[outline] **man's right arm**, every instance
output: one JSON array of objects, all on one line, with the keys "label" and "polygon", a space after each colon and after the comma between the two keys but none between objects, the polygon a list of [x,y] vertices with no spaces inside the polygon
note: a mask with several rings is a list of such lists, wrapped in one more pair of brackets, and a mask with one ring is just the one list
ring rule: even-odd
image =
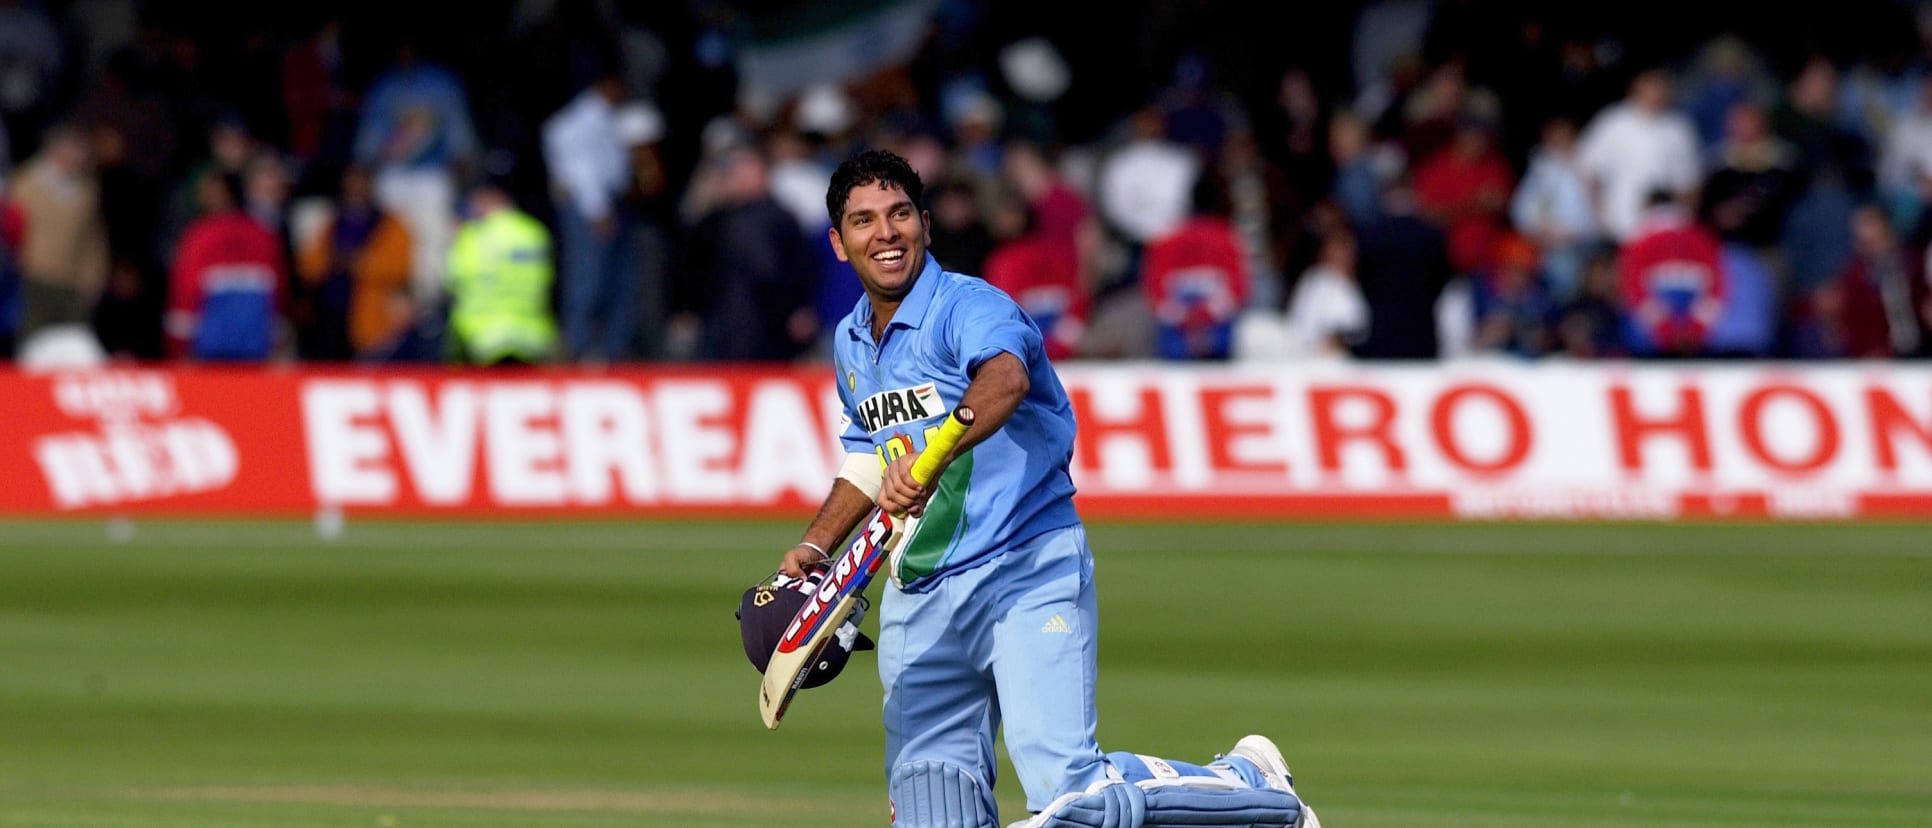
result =
[{"label": "man's right arm", "polygon": [[780,566],[780,571],[791,577],[804,578],[807,570],[832,556],[837,545],[852,532],[874,507],[872,498],[853,483],[842,477],[836,479],[821,508],[808,527],[800,543],[786,552]]}]

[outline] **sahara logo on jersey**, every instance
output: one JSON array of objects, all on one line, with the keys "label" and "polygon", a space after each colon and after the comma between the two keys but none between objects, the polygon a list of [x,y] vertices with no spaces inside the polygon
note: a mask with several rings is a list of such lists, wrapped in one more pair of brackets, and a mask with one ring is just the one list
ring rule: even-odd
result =
[{"label": "sahara logo on jersey", "polygon": [[948,412],[951,408],[940,396],[935,383],[929,382],[918,386],[880,392],[859,403],[856,412],[860,424],[871,434],[893,426],[919,421]]}]

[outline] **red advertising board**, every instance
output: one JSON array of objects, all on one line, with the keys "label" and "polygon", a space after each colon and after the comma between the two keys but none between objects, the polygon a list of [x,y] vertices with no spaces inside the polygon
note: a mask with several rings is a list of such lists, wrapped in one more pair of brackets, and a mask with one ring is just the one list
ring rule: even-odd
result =
[{"label": "red advertising board", "polygon": [[[1098,516],[1297,518],[1368,516],[1432,518],[1932,517],[1932,371],[1909,366],[1467,364],[1435,366],[1205,366],[1072,364],[1060,368],[1079,421],[1074,474],[1083,513]],[[327,507],[369,515],[610,514],[810,514],[842,459],[834,436],[841,414],[829,370],[707,367],[499,372],[275,369],[138,369],[46,374],[0,373],[0,448],[14,473],[0,479],[0,514],[296,515]]]}]

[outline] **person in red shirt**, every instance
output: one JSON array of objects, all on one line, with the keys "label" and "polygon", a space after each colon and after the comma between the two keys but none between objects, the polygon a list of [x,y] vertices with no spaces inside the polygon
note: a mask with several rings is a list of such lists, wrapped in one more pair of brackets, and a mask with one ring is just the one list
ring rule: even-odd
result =
[{"label": "person in red shirt", "polygon": [[1495,263],[1493,254],[1506,226],[1510,198],[1515,187],[1514,174],[1505,158],[1496,150],[1492,126],[1481,120],[1465,117],[1458,123],[1451,143],[1422,160],[1411,177],[1420,213],[1445,231],[1449,261],[1457,274],[1468,274],[1489,271]]},{"label": "person in red shirt", "polygon": [[177,247],[170,275],[170,293],[165,322],[170,357],[226,361],[258,361],[267,359],[274,350],[281,317],[282,286],[288,270],[278,237],[240,209],[240,185],[231,177],[210,171],[197,180],[197,194],[205,214],[188,226]]},{"label": "person in red shirt", "polygon": [[1669,192],[1657,191],[1650,196],[1647,208],[1619,255],[1619,283],[1625,310],[1631,350],[1636,355],[1690,357],[1703,355],[1711,328],[1722,309],[1725,291],[1719,239],[1711,230],[1700,224]]},{"label": "person in red shirt", "polygon": [[999,240],[983,264],[981,277],[1010,296],[1041,329],[1050,361],[1073,358],[1078,352],[1089,318],[1089,299],[1082,287],[1079,267],[1072,248],[1035,228],[1026,203],[1016,195],[995,199],[992,232]]},{"label": "person in red shirt", "polygon": [[1217,175],[1201,175],[1194,188],[1191,215],[1175,230],[1150,242],[1142,252],[1141,287],[1156,321],[1156,351],[1165,359],[1227,359],[1231,353],[1233,321],[1249,297],[1249,272],[1240,239],[1229,217],[1229,205],[1225,188]]},{"label": "person in red shirt", "polygon": [[[1025,139],[1013,139],[1006,142],[1002,157],[1003,181],[1016,190],[1026,205],[1030,232],[1066,248],[1084,275],[1093,265],[1094,251],[1100,242],[1101,233],[1098,222],[1087,200],[1059,171],[1045,148]],[[1092,284],[1083,274],[1082,284]]]},{"label": "person in red shirt", "polygon": [[1802,295],[1796,304],[1797,356],[1804,358],[1880,359],[1917,353],[1921,335],[1915,317],[1914,283],[1919,281],[1918,250],[1899,242],[1882,206],[1866,203],[1853,210],[1851,221],[1852,254],[1830,279]]}]

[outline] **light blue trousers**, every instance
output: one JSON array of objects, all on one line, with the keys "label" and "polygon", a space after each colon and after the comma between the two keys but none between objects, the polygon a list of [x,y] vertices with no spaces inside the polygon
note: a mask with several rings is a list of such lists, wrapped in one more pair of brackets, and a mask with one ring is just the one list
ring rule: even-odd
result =
[{"label": "light blue trousers", "polygon": [[1004,722],[1006,748],[1033,810],[1041,809],[1063,791],[1079,789],[1106,777],[1107,766],[1095,739],[1096,611],[1092,561],[1083,528],[1073,527],[1047,532],[972,569],[946,576],[924,593],[906,593],[888,583],[882,600],[878,652],[884,695],[885,763],[889,778],[895,765],[922,760],[946,762],[977,776],[990,813],[996,762],[994,738]]},{"label": "light blue trousers", "polygon": [[[946,762],[977,778],[986,813],[996,813],[992,792],[996,765],[994,739],[1004,723],[1004,742],[1032,812],[1046,807],[1060,794],[1083,789],[1116,773],[1131,781],[1150,776],[1140,757],[1124,754],[1110,763],[1096,742],[1097,610],[1091,557],[1083,527],[1049,531],[975,568],[947,576],[922,593],[908,593],[889,585],[884,589],[877,649],[884,692],[885,763],[888,779],[898,765],[920,761]],[[1168,760],[1162,765],[1184,776],[1218,775],[1200,765]],[[1256,771],[1244,762],[1235,764],[1234,773],[1255,788],[1266,786]]]}]

